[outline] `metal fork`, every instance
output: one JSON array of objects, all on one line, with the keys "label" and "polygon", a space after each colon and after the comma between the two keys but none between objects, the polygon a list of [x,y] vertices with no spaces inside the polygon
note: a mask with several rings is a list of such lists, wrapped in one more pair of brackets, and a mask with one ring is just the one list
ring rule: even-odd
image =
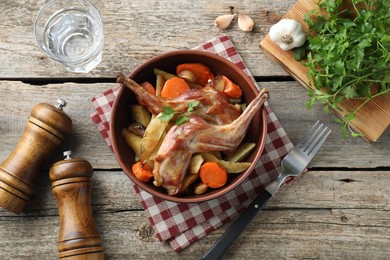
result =
[{"label": "metal fork", "polygon": [[271,182],[265,189],[252,203],[237,219],[202,258],[204,260],[211,260],[220,259],[248,225],[261,210],[284,182],[288,177],[296,177],[301,174],[318,151],[329,135],[331,131],[321,123],[318,120],[308,132],[284,158],[281,163],[281,171],[276,179]]}]

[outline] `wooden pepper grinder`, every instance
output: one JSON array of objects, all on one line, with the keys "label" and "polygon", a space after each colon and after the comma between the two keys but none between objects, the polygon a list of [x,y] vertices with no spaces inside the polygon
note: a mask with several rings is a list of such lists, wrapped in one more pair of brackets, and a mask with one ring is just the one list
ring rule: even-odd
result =
[{"label": "wooden pepper grinder", "polygon": [[4,162],[0,166],[0,206],[11,212],[18,214],[21,212],[31,198],[33,191],[35,180],[39,172],[39,168],[44,160],[47,159],[54,149],[59,146],[64,136],[70,132],[72,127],[72,122],[70,118],[62,109],[67,103],[63,100],[59,99],[56,106],[50,104],[44,103],[37,104],[32,110],[23,134],[19,142],[14,150]]},{"label": "wooden pepper grinder", "polygon": [[100,237],[93,217],[91,205],[91,179],[93,172],[93,168],[89,162],[80,158],[70,158],[71,151],[67,151],[63,153],[67,158],[54,164],[50,170],[50,177],[54,194],[57,200],[59,209],[60,223],[58,241],[58,255],[60,259],[65,258],[70,260],[93,259],[93,260],[104,259],[104,255],[102,245],[102,241]]}]

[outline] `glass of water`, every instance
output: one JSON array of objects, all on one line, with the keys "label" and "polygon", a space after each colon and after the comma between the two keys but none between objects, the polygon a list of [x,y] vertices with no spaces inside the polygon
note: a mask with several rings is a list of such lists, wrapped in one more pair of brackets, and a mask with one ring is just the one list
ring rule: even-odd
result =
[{"label": "glass of water", "polygon": [[97,66],[101,62],[104,37],[103,21],[99,12],[95,6],[87,0],[50,0],[41,10],[36,18],[34,28],[36,40],[39,46],[47,56],[54,60],[63,64],[67,70],[72,72],[87,73]]}]

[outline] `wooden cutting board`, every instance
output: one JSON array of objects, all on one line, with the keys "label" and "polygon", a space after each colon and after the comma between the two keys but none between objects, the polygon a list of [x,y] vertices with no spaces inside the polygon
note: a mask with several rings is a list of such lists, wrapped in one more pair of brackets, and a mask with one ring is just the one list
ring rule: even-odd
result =
[{"label": "wooden cutting board", "polygon": [[[355,131],[363,134],[365,139],[371,142],[375,142],[377,140],[390,124],[390,94],[382,95],[370,101],[358,111],[354,120],[350,122],[350,126]],[[280,63],[291,75],[295,79],[299,82],[306,88],[314,88],[309,83],[308,77],[307,75],[308,69],[299,62],[294,59],[293,51],[284,51],[267,36],[261,41],[260,45],[264,52]],[[304,20],[304,15],[313,9],[318,9],[318,8],[313,0],[298,0],[283,18],[294,19],[299,22],[300,22],[306,32],[308,31],[308,27]],[[344,99],[339,105],[342,111],[334,110],[332,111],[341,119],[345,114],[349,114],[345,111],[352,111],[360,105],[362,104],[362,101],[357,99],[351,100]]]}]

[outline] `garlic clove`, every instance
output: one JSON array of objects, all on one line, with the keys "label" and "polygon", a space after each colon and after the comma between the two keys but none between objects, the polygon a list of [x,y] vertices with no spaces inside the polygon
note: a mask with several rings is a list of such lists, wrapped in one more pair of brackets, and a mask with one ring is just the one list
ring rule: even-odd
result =
[{"label": "garlic clove", "polygon": [[291,50],[293,48],[292,45],[281,42],[278,42],[279,47],[283,50],[286,51]]},{"label": "garlic clove", "polygon": [[252,19],[249,16],[242,13],[239,13],[238,22],[239,28],[243,31],[245,32],[252,31],[253,27],[254,27],[254,23]]},{"label": "garlic clove", "polygon": [[225,29],[229,26],[236,15],[237,14],[228,14],[226,15],[222,15],[217,17],[214,22],[214,26],[216,26],[219,30]]}]

